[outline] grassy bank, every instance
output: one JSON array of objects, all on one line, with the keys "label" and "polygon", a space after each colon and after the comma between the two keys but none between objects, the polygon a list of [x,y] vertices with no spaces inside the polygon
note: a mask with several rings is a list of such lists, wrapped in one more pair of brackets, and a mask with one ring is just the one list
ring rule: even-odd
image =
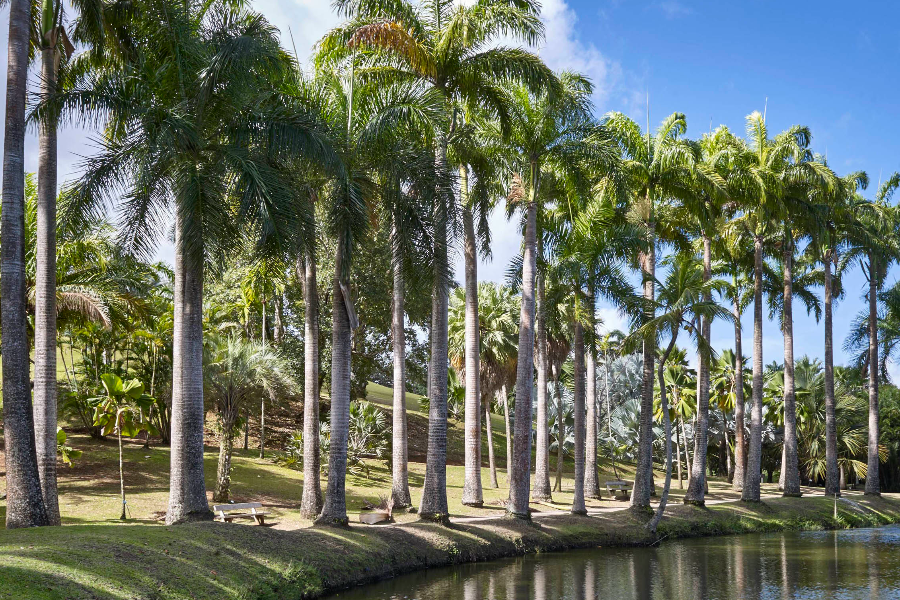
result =
[{"label": "grassy bank", "polygon": [[[612,545],[639,545],[651,543],[644,527],[644,517],[625,510],[586,517],[564,515],[541,517],[533,526],[505,518],[444,527],[419,522],[387,527],[311,528],[283,531],[262,527],[208,523],[171,527],[141,524],[97,524],[0,532],[0,597],[19,598],[312,598],[328,591],[423,568],[491,559],[527,553]],[[701,508],[675,505],[661,525],[660,536],[665,538],[781,530],[873,526],[900,521],[900,497],[871,498],[854,495],[850,501],[839,502],[839,519],[833,519],[833,502],[824,498],[772,499],[757,505],[730,503]]]}]

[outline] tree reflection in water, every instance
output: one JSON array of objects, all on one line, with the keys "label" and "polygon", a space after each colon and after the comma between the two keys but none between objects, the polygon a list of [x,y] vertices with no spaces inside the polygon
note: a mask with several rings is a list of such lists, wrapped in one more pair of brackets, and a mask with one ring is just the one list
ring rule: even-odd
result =
[{"label": "tree reflection in water", "polygon": [[332,600],[591,600],[611,598],[618,600],[701,600],[709,598],[749,600],[766,599],[802,599],[825,600],[829,598],[868,599],[900,598],[900,526],[877,529],[738,536],[687,540],[665,543],[658,548],[602,548],[529,556],[495,562],[419,572],[336,594]]}]

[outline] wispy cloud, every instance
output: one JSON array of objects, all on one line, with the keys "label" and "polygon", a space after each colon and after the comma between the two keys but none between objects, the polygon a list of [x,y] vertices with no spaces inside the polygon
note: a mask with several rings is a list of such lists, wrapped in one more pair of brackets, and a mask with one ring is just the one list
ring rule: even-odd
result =
[{"label": "wispy cloud", "polygon": [[651,5],[651,7],[662,12],[667,19],[673,19],[689,15],[693,13],[693,9],[674,0],[668,0],[661,2],[657,2]]}]

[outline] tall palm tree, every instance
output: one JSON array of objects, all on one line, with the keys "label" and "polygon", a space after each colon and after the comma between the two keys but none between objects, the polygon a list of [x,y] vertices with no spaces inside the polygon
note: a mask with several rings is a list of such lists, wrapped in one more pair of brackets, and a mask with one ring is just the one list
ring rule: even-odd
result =
[{"label": "tall palm tree", "polygon": [[298,275],[302,280],[304,307],[304,410],[303,443],[304,469],[303,488],[301,500],[301,514],[304,518],[314,519],[322,509],[322,496],[320,479],[319,432],[319,298],[316,276],[316,259],[314,247],[308,249],[297,260]]},{"label": "tall palm tree", "polygon": [[374,62],[378,76],[421,81],[438,92],[444,99],[443,115],[433,131],[436,182],[433,200],[434,244],[434,278],[431,337],[429,433],[425,480],[419,514],[422,519],[445,521],[448,513],[446,491],[446,437],[448,326],[448,222],[455,216],[447,157],[449,140],[458,125],[457,106],[483,106],[506,120],[499,79],[527,84],[535,91],[552,79],[552,73],[536,56],[524,50],[489,46],[499,35],[507,34],[533,45],[544,35],[538,6],[527,0],[514,5],[498,0],[482,0],[469,7],[442,0],[420,8],[407,0],[399,0],[388,5],[376,0],[339,0],[335,5],[338,11],[352,20],[326,35],[320,43],[322,48],[371,48],[388,60]]},{"label": "tall palm tree", "polygon": [[859,261],[868,284],[867,296],[869,305],[867,318],[868,352],[865,363],[868,367],[869,414],[868,419],[868,469],[866,479],[865,493],[869,495],[880,495],[880,484],[878,471],[879,457],[879,376],[878,297],[891,263],[900,259],[900,248],[897,241],[897,231],[900,224],[896,208],[890,205],[891,196],[900,185],[900,173],[896,172],[878,186],[874,202],[857,199],[851,209],[854,221],[848,232],[848,247],[842,260],[845,265]]},{"label": "tall palm tree", "polygon": [[[81,118],[103,118],[110,135],[104,138],[98,155],[87,160],[85,172],[75,184],[68,218],[100,210],[110,197],[110,190],[125,191],[123,241],[134,252],[148,252],[158,237],[161,213],[172,208],[175,218],[174,332],[169,523],[212,517],[207,504],[203,468],[202,298],[204,262],[226,251],[238,239],[238,223],[247,236],[255,237],[261,249],[293,242],[299,228],[292,182],[282,162],[302,155],[338,171],[342,166],[329,140],[301,106],[270,86],[271,81],[285,81],[293,68],[272,27],[264,18],[235,3],[159,5],[160,0],[147,0],[134,7],[134,13],[116,34],[125,39],[132,55],[70,90],[60,91],[50,105],[77,111]],[[168,26],[160,28],[155,15],[166,15]],[[164,44],[157,38],[163,30],[169,36]]]},{"label": "tall palm tree", "polygon": [[[589,157],[597,159],[596,169],[601,169],[615,160],[611,145],[598,143],[590,112],[589,99],[592,87],[585,78],[569,73],[559,75],[559,87],[535,94],[524,87],[512,90],[511,129],[507,143],[512,153],[513,170],[527,175],[515,178],[509,200],[512,205],[524,205],[524,235],[522,269],[522,303],[519,332],[519,357],[516,381],[516,398],[531,398],[534,384],[534,359],[535,298],[538,255],[544,253],[538,247],[538,216],[543,198],[542,178],[549,170],[559,177],[577,177],[574,173],[583,173]],[[510,498],[507,510],[513,516],[527,519],[530,486],[531,440],[532,415],[530,402],[519,403],[514,435],[513,462],[510,472]]]},{"label": "tall palm tree", "polygon": [[708,279],[704,268],[691,256],[677,256],[674,261],[664,283],[659,284],[659,295],[655,301],[658,314],[654,319],[643,324],[628,339],[625,347],[635,347],[650,338],[670,337],[657,368],[657,376],[660,389],[660,411],[663,418],[666,461],[666,475],[659,505],[654,516],[648,524],[648,529],[654,533],[665,511],[671,482],[672,465],[671,422],[664,376],[667,362],[674,348],[680,331],[683,327],[694,337],[697,345],[703,348],[702,352],[709,354],[708,339],[703,337],[702,329],[698,331],[694,324],[697,317],[712,319],[716,317],[731,318],[726,309],[709,299],[713,290],[718,284]]},{"label": "tall palm tree", "polygon": [[752,236],[754,245],[754,327],[753,372],[750,442],[742,500],[757,502],[760,498],[762,439],[763,359],[762,355],[763,315],[763,255],[766,235],[771,232],[773,223],[781,222],[784,216],[784,193],[787,186],[808,176],[807,158],[810,133],[806,127],[793,126],[773,138],[769,137],[765,117],[757,111],[746,118],[748,140],[747,145],[736,158],[737,172],[732,174],[744,192],[741,198],[745,208],[741,216],[731,222],[731,226],[747,232]]},{"label": "tall palm tree", "polygon": [[2,205],[0,220],[0,269],[3,273],[0,292],[0,321],[2,325],[2,380],[7,492],[6,527],[11,528],[48,525],[52,523],[44,504],[37,459],[31,396],[29,350],[26,315],[24,213],[25,209],[24,154],[25,119],[29,42],[31,27],[31,3],[27,0],[10,0],[8,54],[3,164]]},{"label": "tall palm tree", "polygon": [[[685,200],[693,197],[698,177],[697,165],[699,158],[696,147],[683,137],[687,127],[685,115],[675,112],[663,120],[656,133],[642,132],[638,123],[621,113],[609,113],[605,124],[615,137],[624,157],[623,170],[633,213],[647,230],[649,240],[647,246],[638,250],[637,260],[642,274],[642,283],[645,308],[644,322],[652,321],[655,292],[656,251],[659,240],[668,238],[675,233],[666,229],[671,220],[665,217],[666,202],[671,199]],[[643,364],[638,461],[631,499],[631,507],[648,507],[653,489],[652,474],[652,420],[655,372],[654,365],[656,350],[652,340],[648,339],[642,348]]]}]

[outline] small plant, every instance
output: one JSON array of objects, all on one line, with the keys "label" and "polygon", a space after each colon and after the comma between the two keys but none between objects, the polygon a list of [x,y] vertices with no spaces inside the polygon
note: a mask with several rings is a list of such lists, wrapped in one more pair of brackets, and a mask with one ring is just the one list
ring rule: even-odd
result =
[{"label": "small plant", "polygon": [[143,432],[153,433],[153,427],[148,418],[149,412],[154,402],[154,398],[144,393],[144,385],[136,379],[125,382],[115,374],[105,373],[100,376],[106,395],[92,398],[90,404],[94,407],[93,424],[101,428],[102,435],[116,434],[118,439],[119,455],[119,467],[122,508],[120,519],[126,520],[126,506],[124,480],[122,436],[134,437]]},{"label": "small plant", "polygon": [[70,467],[73,467],[73,460],[80,458],[83,454],[81,450],[77,450],[67,445],[66,446],[67,435],[63,429],[60,426],[57,431],[57,452],[63,461],[63,463]]}]

